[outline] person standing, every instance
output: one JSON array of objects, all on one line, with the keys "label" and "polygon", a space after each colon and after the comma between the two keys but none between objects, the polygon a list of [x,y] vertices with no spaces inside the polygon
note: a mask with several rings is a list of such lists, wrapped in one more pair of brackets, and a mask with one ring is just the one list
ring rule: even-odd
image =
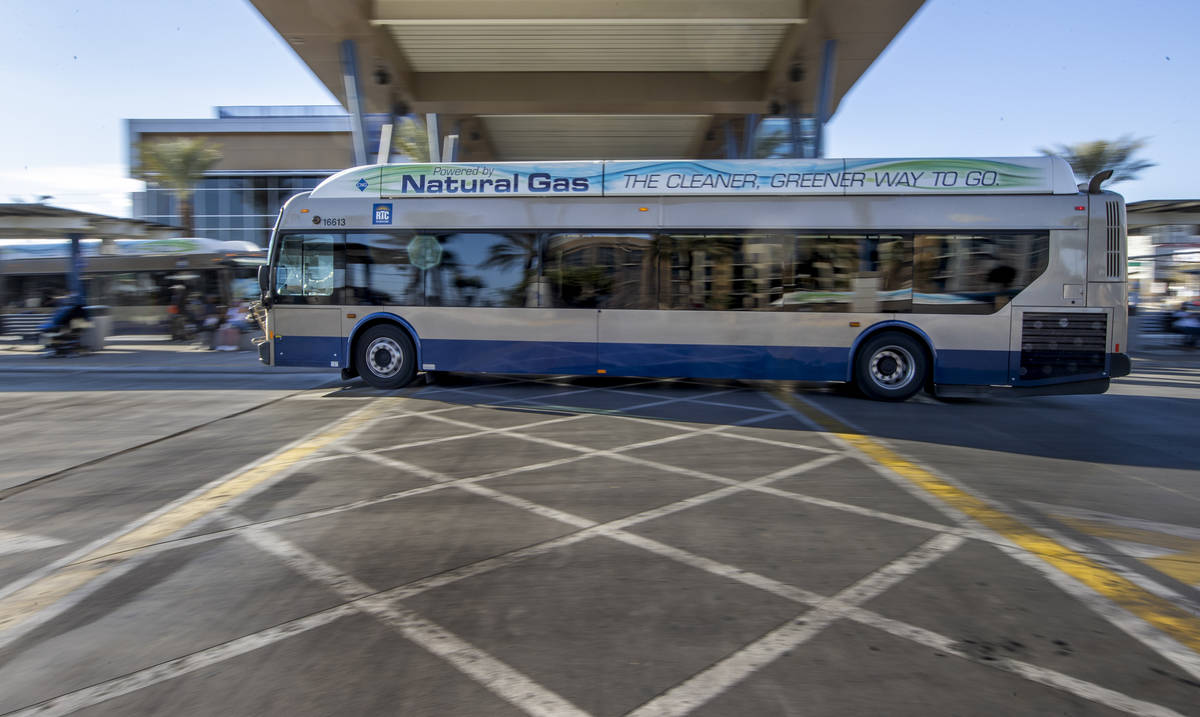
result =
[{"label": "person standing", "polygon": [[1200,312],[1194,312],[1187,310],[1187,304],[1184,304],[1179,311],[1174,314],[1174,321],[1172,324],[1172,329],[1185,335],[1185,346],[1192,348],[1196,348],[1198,339],[1200,339]]}]

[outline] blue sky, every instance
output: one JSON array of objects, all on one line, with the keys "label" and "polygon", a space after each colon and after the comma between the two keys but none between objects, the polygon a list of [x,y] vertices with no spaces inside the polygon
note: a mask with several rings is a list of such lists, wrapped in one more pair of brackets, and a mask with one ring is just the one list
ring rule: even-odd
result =
[{"label": "blue sky", "polygon": [[[1144,156],[1158,164],[1138,180],[1114,186],[1131,200],[1200,197],[1193,175],[1200,162],[1199,52],[1193,35],[1200,24],[1200,1],[1152,0],[1142,3],[1111,0],[930,0],[844,100],[828,131],[828,157],[1006,156],[1035,154],[1038,147],[1132,134],[1150,139]],[[126,177],[123,117],[209,117],[215,104],[327,104],[334,100],[246,0],[109,0],[0,0],[0,20],[7,31],[0,47],[0,83],[6,99],[0,117],[0,202],[53,194],[52,204],[127,215],[128,193],[140,184]]]}]

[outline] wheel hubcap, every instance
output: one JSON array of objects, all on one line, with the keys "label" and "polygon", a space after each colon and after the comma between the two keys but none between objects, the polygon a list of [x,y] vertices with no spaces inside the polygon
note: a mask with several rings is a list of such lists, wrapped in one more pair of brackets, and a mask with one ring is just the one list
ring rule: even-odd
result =
[{"label": "wheel hubcap", "polygon": [[892,390],[906,386],[912,381],[915,375],[915,362],[912,355],[904,348],[897,346],[887,346],[879,349],[872,356],[870,362],[870,374],[874,383],[881,388]]},{"label": "wheel hubcap", "polygon": [[382,378],[388,378],[398,373],[403,363],[403,351],[396,341],[387,337],[380,337],[371,342],[367,349],[368,365],[373,374]]}]

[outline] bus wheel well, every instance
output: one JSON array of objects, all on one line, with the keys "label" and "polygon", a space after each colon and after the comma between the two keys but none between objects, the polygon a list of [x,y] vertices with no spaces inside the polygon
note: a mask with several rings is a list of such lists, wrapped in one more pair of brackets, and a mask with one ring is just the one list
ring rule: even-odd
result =
[{"label": "bus wheel well", "polygon": [[343,370],[343,379],[355,377],[359,375],[355,362],[359,343],[363,335],[372,327],[384,324],[393,326],[406,333],[416,347],[417,343],[415,335],[403,322],[384,316],[380,316],[369,320],[357,327],[347,350],[347,368]]},{"label": "bus wheel well", "polygon": [[[910,327],[895,324],[880,326],[867,331],[860,336],[849,358],[849,366],[853,367],[858,357],[858,353],[866,342],[872,338],[881,334],[891,332],[903,334],[913,338],[924,351],[927,369],[927,374],[923,379],[927,386],[932,382],[934,367],[934,352],[926,336]],[[851,369],[851,380],[853,380],[853,373]]]}]

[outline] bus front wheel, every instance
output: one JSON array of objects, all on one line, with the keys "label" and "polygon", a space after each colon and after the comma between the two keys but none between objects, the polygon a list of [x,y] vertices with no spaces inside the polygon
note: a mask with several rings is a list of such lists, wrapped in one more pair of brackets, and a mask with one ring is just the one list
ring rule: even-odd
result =
[{"label": "bus front wheel", "polygon": [[393,389],[400,388],[410,383],[416,375],[416,352],[414,343],[404,330],[392,325],[381,324],[369,328],[358,341],[355,359],[355,366],[359,375],[371,386],[382,389]]},{"label": "bus front wheel", "polygon": [[928,371],[928,363],[924,347],[916,339],[906,334],[892,331],[882,333],[867,340],[856,354],[854,375],[856,388],[869,399],[891,401],[905,401],[921,389]]}]

